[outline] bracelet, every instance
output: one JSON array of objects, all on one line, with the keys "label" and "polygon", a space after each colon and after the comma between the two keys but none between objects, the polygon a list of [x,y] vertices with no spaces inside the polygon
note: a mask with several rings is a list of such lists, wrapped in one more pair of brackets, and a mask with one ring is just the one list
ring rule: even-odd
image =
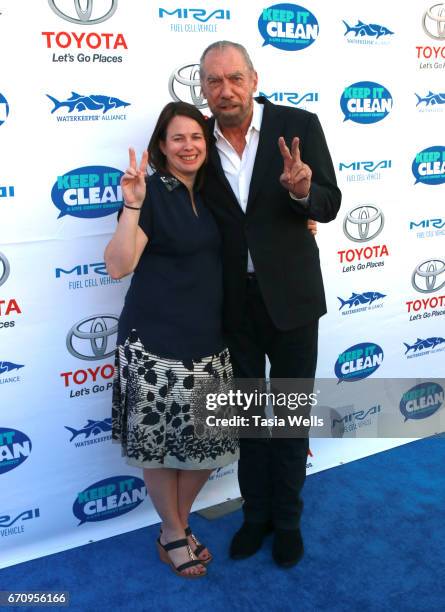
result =
[{"label": "bracelet", "polygon": [[123,205],[124,207],[129,209],[134,210],[140,211],[142,207],[133,207],[128,205],[124,203]]}]

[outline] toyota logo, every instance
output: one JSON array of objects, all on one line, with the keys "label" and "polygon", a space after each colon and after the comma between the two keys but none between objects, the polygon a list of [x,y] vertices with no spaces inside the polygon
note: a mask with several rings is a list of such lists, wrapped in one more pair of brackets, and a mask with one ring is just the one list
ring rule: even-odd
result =
[{"label": "toyota logo", "polygon": [[191,103],[198,109],[202,109],[208,106],[205,98],[202,93],[199,74],[199,64],[186,64],[176,69],[170,76],[168,86],[171,97],[176,101],[181,101]]},{"label": "toyota logo", "polygon": [[[115,13],[118,4],[118,0],[85,0],[48,0],[50,8],[61,18],[73,23],[84,25],[92,25],[101,23],[109,19]],[[93,5],[99,6],[100,11],[93,12]],[[72,15],[68,14],[61,9],[68,10]],[[101,13],[99,18],[94,16]],[[77,17],[74,16],[74,10]],[[71,8],[75,9],[70,11]]]},{"label": "toyota logo", "polygon": [[107,352],[109,337],[117,333],[118,325],[118,320],[117,316],[105,314],[87,317],[72,326],[68,333],[66,340],[66,345],[69,352],[73,356],[83,360],[90,361],[107,358],[113,354],[115,349],[115,342]]},{"label": "toyota logo", "polygon": [[10,272],[10,267],[9,262],[5,255],[4,256],[1,252],[0,255],[0,286],[1,286],[5,283],[9,276]]},{"label": "toyota logo", "polygon": [[369,241],[376,237],[382,231],[384,224],[384,216],[381,210],[376,206],[369,204],[358,206],[350,210],[345,217],[343,225],[343,229],[346,236],[351,240],[355,242],[364,242]]},{"label": "toyota logo", "polygon": [[430,37],[437,40],[441,40],[445,39],[445,3],[440,3],[432,6],[424,13],[423,20],[423,28],[425,33]]},{"label": "toyota logo", "polygon": [[445,259],[430,259],[422,261],[414,270],[411,279],[413,288],[419,292],[424,293],[430,293],[441,290],[445,285],[445,274],[442,278],[441,285],[438,277],[445,272]]}]

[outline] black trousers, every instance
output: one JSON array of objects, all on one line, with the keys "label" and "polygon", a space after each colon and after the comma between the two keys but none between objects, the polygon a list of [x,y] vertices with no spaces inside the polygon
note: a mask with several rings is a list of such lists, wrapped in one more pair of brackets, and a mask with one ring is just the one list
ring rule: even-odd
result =
[{"label": "black trousers", "polygon": [[[263,523],[271,520],[277,529],[294,529],[298,527],[303,506],[300,494],[305,481],[309,443],[308,438],[278,438],[273,437],[245,438],[240,439],[240,457],[238,471],[239,486],[244,502],[243,509],[245,521]],[[242,329],[227,335],[227,342],[231,354],[235,378],[265,379],[265,358],[267,354],[271,365],[270,378],[281,379],[314,379],[317,359],[318,319],[305,326],[288,331],[282,331],[276,328],[266,310],[256,278],[247,277],[247,298]]]}]

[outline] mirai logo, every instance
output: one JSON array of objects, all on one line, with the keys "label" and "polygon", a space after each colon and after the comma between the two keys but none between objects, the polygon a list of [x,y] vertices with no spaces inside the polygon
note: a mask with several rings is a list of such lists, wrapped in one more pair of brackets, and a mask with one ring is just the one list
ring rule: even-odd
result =
[{"label": "mirai logo", "polygon": [[379,161],[354,161],[348,164],[343,162],[339,162],[339,170],[340,172],[348,170],[355,172],[365,171],[369,173],[375,172],[380,169],[387,169],[392,167],[392,160],[383,160]]},{"label": "mirai logo", "polygon": [[212,19],[219,20],[230,20],[231,18],[230,10],[218,9],[212,11],[208,11],[204,9],[192,8],[179,8],[169,11],[163,8],[159,8],[159,18],[170,17],[176,17],[179,19],[193,19],[202,23],[207,22]]},{"label": "mirai logo", "polygon": [[441,229],[445,228],[445,218],[437,218],[433,219],[425,219],[418,222],[412,221],[409,222],[409,230],[417,229],[421,228],[422,229],[428,229],[430,228]]},{"label": "mirai logo", "polygon": [[62,275],[69,275],[73,274],[77,276],[88,275],[93,273],[99,275],[104,276],[108,275],[105,262],[97,262],[99,263],[81,264],[75,265],[73,268],[66,270],[62,268],[55,268],[55,274],[56,278],[60,278]]},{"label": "mirai logo", "polygon": [[259,92],[259,96],[265,97],[275,103],[291,104],[295,106],[303,106],[307,103],[313,103],[319,101],[319,92],[309,92],[300,94],[295,92],[274,92],[269,95],[263,92]]}]

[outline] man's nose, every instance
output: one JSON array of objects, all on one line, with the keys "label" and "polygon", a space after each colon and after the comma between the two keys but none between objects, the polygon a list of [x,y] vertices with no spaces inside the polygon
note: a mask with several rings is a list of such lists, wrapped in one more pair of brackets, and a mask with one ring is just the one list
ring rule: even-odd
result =
[{"label": "man's nose", "polygon": [[229,80],[224,79],[222,83],[221,94],[221,96],[225,98],[229,98],[232,96],[232,92],[231,85]]}]

